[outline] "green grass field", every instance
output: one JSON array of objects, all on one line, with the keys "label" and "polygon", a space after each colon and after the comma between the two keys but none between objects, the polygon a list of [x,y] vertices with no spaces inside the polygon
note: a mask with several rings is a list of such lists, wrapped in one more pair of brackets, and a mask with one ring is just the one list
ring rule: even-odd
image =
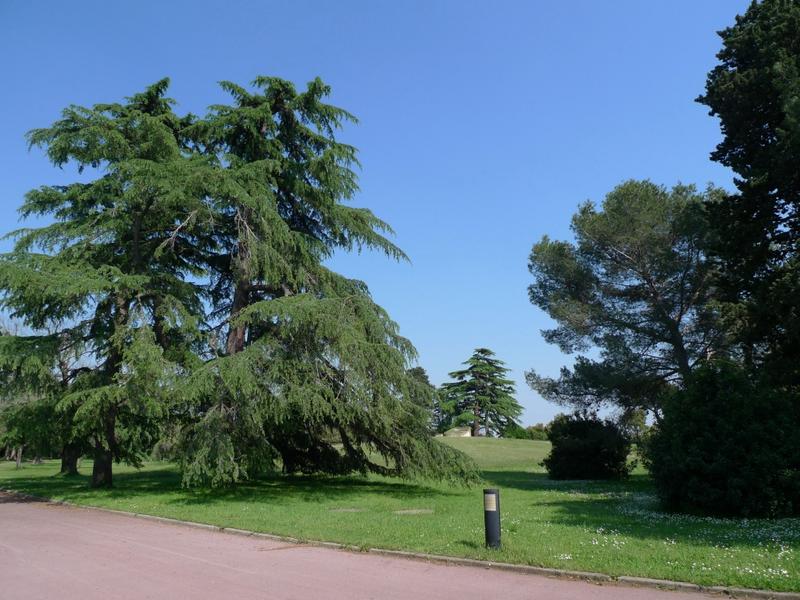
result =
[{"label": "green grass field", "polygon": [[[644,472],[637,472],[625,483],[551,482],[538,464],[548,451],[549,443],[518,440],[449,438],[444,441],[473,456],[481,466],[487,486],[501,488],[503,550],[493,553],[483,548],[482,494],[480,488],[464,488],[380,478],[272,477],[223,490],[190,491],[181,489],[178,471],[167,463],[149,463],[142,471],[117,466],[114,490],[89,491],[86,476],[66,479],[58,475],[56,462],[15,470],[13,463],[0,463],[0,486],[78,503],[292,536],[304,539],[337,541],[364,547],[383,547],[552,567],[688,581],[708,585],[724,585],[800,592],[800,519],[764,520],[729,520],[672,515],[659,512],[650,482]],[[84,462],[80,471],[88,474],[91,465]]]}]

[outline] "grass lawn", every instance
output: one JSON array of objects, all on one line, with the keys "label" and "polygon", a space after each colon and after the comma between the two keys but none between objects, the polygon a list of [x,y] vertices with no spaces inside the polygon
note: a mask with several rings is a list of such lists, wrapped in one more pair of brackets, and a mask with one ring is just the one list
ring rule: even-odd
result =
[{"label": "grass lawn", "polygon": [[[448,438],[444,441],[473,456],[482,467],[487,485],[501,489],[503,550],[493,553],[483,548],[482,489],[465,489],[437,484],[398,481],[386,478],[271,477],[222,490],[191,491],[181,489],[178,471],[167,463],[149,463],[142,471],[116,465],[114,490],[94,491],[87,488],[88,477],[64,478],[58,475],[56,461],[15,470],[13,463],[0,463],[0,486],[80,504],[105,507],[285,535],[306,539],[336,541],[366,547],[392,548],[569,569],[680,580],[709,585],[724,585],[800,592],[800,519],[764,520],[729,520],[671,515],[659,512],[646,473],[636,472],[626,483],[550,482],[538,464],[548,451],[549,443],[518,440]],[[85,462],[80,470],[88,474],[91,465]]]}]

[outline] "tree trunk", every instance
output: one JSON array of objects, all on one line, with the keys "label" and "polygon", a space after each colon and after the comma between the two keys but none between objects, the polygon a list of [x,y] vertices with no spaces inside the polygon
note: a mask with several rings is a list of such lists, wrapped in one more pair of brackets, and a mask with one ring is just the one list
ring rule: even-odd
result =
[{"label": "tree trunk", "polygon": [[[235,326],[231,323],[226,342],[226,351],[228,355],[233,355],[244,350],[246,334],[246,329],[244,325],[239,325]],[[234,293],[233,303],[231,309],[230,319],[233,320],[241,310],[247,307],[248,300],[247,283],[239,281],[236,286]]]},{"label": "tree trunk", "polygon": [[37,465],[43,464],[43,460],[40,455],[36,455],[33,459],[32,464]]},{"label": "tree trunk", "polygon": [[92,474],[91,487],[96,488],[100,488],[104,487],[108,488],[112,487],[112,473],[113,455],[111,451],[105,448],[97,441],[95,448],[93,469]]},{"label": "tree trunk", "polygon": [[78,475],[78,460],[80,456],[80,451],[77,445],[68,443],[63,448],[61,454],[61,468],[60,473],[66,475]]},{"label": "tree trunk", "polygon": [[18,446],[16,450],[16,467],[17,469],[21,468],[22,464],[23,450],[23,446]]},{"label": "tree trunk", "polygon": [[691,368],[688,354],[682,334],[679,327],[679,324],[673,321],[669,321],[668,326],[670,333],[671,341],[673,348],[673,355],[676,361],[684,385],[688,380],[691,373]]},{"label": "tree trunk", "polygon": [[476,437],[480,435],[480,410],[476,407],[474,410],[474,417],[471,428],[471,436]]},{"label": "tree trunk", "polygon": [[[247,235],[240,231],[237,242],[237,255],[232,259],[232,266],[237,274],[235,283],[233,300],[230,312],[230,326],[226,342],[226,353],[231,356],[244,350],[247,330],[245,325],[235,325],[231,322],[238,316],[240,311],[248,306],[250,298],[250,291],[251,279],[247,274],[250,270],[251,258]],[[252,218],[252,212],[249,208],[237,209],[236,221],[237,225],[249,228],[248,224]]]}]

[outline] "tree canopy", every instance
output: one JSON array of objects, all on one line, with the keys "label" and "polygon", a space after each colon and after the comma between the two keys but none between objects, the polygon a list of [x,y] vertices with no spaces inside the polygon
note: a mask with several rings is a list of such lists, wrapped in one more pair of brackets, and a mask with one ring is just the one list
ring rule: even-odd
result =
[{"label": "tree canopy", "polygon": [[14,250],[0,258],[0,287],[3,291],[3,306],[35,334],[4,339],[1,362],[24,361],[8,370],[11,378],[41,395],[64,353],[78,353],[75,367],[62,374],[57,410],[74,415],[75,436],[92,442],[94,449],[94,485],[110,485],[112,460],[123,460],[137,466],[158,435],[158,423],[165,415],[165,405],[160,399],[169,378],[186,361],[187,327],[192,327],[201,308],[202,288],[190,280],[202,272],[199,254],[203,249],[196,231],[178,227],[202,201],[205,191],[195,184],[205,164],[188,159],[182,151],[179,133],[185,122],[175,116],[166,97],[166,79],[120,103],[68,108],[52,127],[30,131],[30,145],[43,147],[56,167],[72,162],[82,171],[90,168],[97,176],[92,181],[40,187],[28,193],[20,210],[22,217],[38,216],[50,219],[50,225],[17,231]]},{"label": "tree canopy", "polygon": [[[137,464],[160,436],[170,435],[187,484],[227,484],[279,466],[285,471],[374,472],[404,476],[472,478],[474,466],[461,454],[429,438],[427,414],[418,401],[420,383],[406,370],[416,351],[381,307],[374,303],[365,283],[340,276],[322,264],[337,250],[376,249],[400,261],[406,257],[385,235],[392,229],[366,209],[347,206],[357,192],[356,149],[337,140],[336,133],[354,116],[323,101],[331,90],[317,78],[300,92],[289,81],[259,76],[250,90],[230,82],[221,83],[232,102],[213,106],[205,116],[178,116],[166,95],[168,80],[160,81],[121,103],[66,108],[60,121],[29,133],[30,144],[43,147],[56,166],[71,162],[94,177],[90,182],[42,187],[29,193],[20,214],[49,218],[50,225],[17,231],[15,249],[0,258],[1,305],[34,334],[1,338],[0,371],[7,383],[42,392],[49,386],[57,397],[56,410],[72,415],[72,436],[95,447],[93,485],[110,485],[113,460]],[[65,352],[76,355],[57,387],[51,381]]]},{"label": "tree canopy", "polygon": [[564,367],[557,379],[543,377],[533,370],[527,373],[528,383],[547,400],[581,409],[593,409],[609,404],[627,411],[643,408],[659,416],[660,398],[674,386],[682,384],[700,360],[723,350],[725,342],[711,302],[713,267],[707,257],[708,227],[704,206],[717,200],[723,192],[712,187],[700,193],[693,186],[677,185],[670,190],[647,181],[627,181],[610,192],[599,207],[590,202],[583,203],[571,221],[575,242],[555,241],[546,236],[533,246],[528,267],[535,280],[529,288],[529,299],[556,322],[556,327],[542,332],[545,339],[567,353],[592,351],[591,355],[579,354],[572,369]]},{"label": "tree canopy", "polygon": [[711,157],[736,172],[736,192],[714,206],[711,223],[717,233],[714,251],[721,261],[720,296],[727,304],[727,313],[734,326],[732,331],[742,346],[747,360],[756,366],[765,365],[777,380],[796,384],[800,370],[800,317],[797,300],[800,295],[800,160],[800,3],[796,0],[764,0],[752,3],[744,14],[736,17],[736,23],[720,32],[723,46],[717,56],[719,62],[708,75],[705,93],[698,98],[720,122],[723,138]]}]

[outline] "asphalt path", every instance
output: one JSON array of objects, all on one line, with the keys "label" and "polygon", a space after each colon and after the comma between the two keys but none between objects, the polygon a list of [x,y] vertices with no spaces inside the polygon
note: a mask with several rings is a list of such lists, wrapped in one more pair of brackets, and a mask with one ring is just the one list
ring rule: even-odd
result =
[{"label": "asphalt path", "polygon": [[107,512],[23,500],[18,497],[0,494],[0,599],[5,600],[263,600],[342,600],[346,599],[407,600],[536,599],[559,600],[697,600],[712,597],[690,592],[674,592],[553,578],[468,566],[442,564],[288,543],[160,523]]}]

